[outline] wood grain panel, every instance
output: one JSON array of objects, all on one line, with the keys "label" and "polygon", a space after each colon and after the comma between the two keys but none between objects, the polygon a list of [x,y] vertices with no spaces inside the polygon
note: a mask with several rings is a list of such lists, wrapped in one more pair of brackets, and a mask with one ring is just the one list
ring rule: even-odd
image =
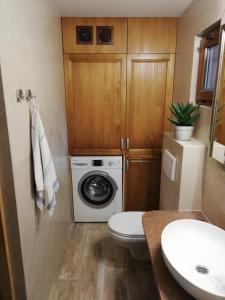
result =
[{"label": "wood grain panel", "polygon": [[66,89],[69,150],[70,154],[103,154],[121,154],[121,139],[125,133],[124,127],[125,120],[126,82],[126,55],[89,54],[83,55],[76,55],[65,55],[65,67]]},{"label": "wood grain panel", "polygon": [[9,251],[6,240],[6,232],[4,219],[2,205],[2,198],[1,189],[0,191],[0,271],[0,299],[14,300],[15,296],[13,292],[13,282],[10,263],[10,256]]},{"label": "wood grain panel", "polygon": [[217,142],[221,144],[225,145],[225,55],[224,53],[223,59],[223,63],[220,81],[220,88],[218,106],[218,111],[216,119],[217,120],[216,124],[215,137]]},{"label": "wood grain panel", "polygon": [[127,62],[127,103],[126,126],[126,137],[129,138],[129,149],[126,151],[131,154],[150,154],[153,149],[161,149],[162,146],[163,132],[170,130],[170,125],[167,118],[170,114],[169,111],[169,107],[172,101],[174,64],[174,55],[170,54],[159,54],[135,55],[129,54]]},{"label": "wood grain panel", "polygon": [[125,210],[132,211],[146,211],[158,209],[159,203],[160,182],[161,164],[161,155],[154,155],[156,156],[143,157],[139,157],[139,159],[135,159],[129,158],[126,160],[127,164],[127,168],[125,178]]},{"label": "wood grain panel", "polygon": [[[206,32],[203,36],[200,45],[199,53],[198,74],[197,82],[196,95],[196,103],[200,105],[203,105],[212,106],[212,102],[214,93],[214,89],[205,89],[204,86],[206,72],[207,54],[207,49],[208,49],[219,44],[220,30],[220,23],[216,25],[216,29],[210,29],[206,31]],[[208,38],[209,35],[212,35],[212,38]]]},{"label": "wood grain panel", "polygon": [[[127,53],[127,18],[90,18],[68,17],[62,18],[63,42],[64,53]],[[114,26],[113,35],[113,45],[97,45],[96,40],[96,26]],[[76,42],[76,26],[93,26],[93,45],[78,45]]]},{"label": "wood grain panel", "polygon": [[159,300],[155,284],[150,262],[137,261],[132,258],[127,249],[117,244],[113,239],[109,237],[108,228],[107,224],[101,223],[77,223],[72,225],[70,235],[66,244],[65,255],[60,267],[59,271],[53,283],[48,300],[138,300]]},{"label": "wood grain panel", "polygon": [[177,18],[128,18],[128,53],[175,53],[176,49],[176,42],[177,22]]}]

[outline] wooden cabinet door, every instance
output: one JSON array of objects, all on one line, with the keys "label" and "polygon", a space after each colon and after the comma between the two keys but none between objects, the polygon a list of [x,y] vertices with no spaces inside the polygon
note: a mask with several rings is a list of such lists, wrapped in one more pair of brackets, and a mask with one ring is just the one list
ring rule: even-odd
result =
[{"label": "wooden cabinet door", "polygon": [[158,209],[159,203],[160,184],[161,162],[161,155],[151,156],[137,159],[133,158],[127,158],[126,163],[125,188],[125,205],[124,209],[128,211],[145,211],[154,210]]},{"label": "wooden cabinet door", "polygon": [[162,147],[163,132],[170,130],[170,125],[167,118],[170,114],[169,107],[172,101],[174,64],[174,54],[144,54],[136,55],[129,54],[127,60],[127,102],[126,125],[126,131],[128,154],[150,154]]},{"label": "wooden cabinet door", "polygon": [[176,47],[177,22],[177,18],[171,18],[149,17],[141,18],[137,17],[128,18],[128,53],[175,53]]},{"label": "wooden cabinet door", "polygon": [[64,56],[66,95],[67,103],[67,118],[69,151],[70,155],[79,154],[93,155],[98,154],[122,154],[121,140],[125,134],[125,113],[126,91],[126,55],[120,54],[65,54]]}]

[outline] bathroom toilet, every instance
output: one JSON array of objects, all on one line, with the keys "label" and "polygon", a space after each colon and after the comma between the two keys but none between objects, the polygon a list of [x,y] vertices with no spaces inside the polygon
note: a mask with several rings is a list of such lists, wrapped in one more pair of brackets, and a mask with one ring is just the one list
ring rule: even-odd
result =
[{"label": "bathroom toilet", "polygon": [[134,259],[141,260],[148,260],[149,258],[147,244],[142,224],[142,217],[145,212],[135,212],[122,212],[114,215],[110,218],[108,222],[109,232],[112,238],[119,244],[124,247],[128,248],[131,255]]}]

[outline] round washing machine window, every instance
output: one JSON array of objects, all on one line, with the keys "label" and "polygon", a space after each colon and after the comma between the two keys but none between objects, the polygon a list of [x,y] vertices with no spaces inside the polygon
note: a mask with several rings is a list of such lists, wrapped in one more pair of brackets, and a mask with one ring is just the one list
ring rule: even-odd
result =
[{"label": "round washing machine window", "polygon": [[79,183],[78,188],[79,194],[82,200],[91,205],[96,207],[103,206],[107,205],[114,199],[116,191],[118,188],[115,182],[112,177],[110,177],[107,173],[100,171],[91,171],[93,172],[89,172],[82,177]]}]

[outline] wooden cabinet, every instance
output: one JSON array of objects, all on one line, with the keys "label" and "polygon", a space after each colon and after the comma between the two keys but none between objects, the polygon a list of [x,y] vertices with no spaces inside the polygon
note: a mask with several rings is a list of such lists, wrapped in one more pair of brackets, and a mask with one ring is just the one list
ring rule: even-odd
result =
[{"label": "wooden cabinet", "polygon": [[[124,154],[123,148],[126,148],[126,154],[149,154],[161,151],[163,132],[169,130],[170,126],[167,117],[169,114],[169,108],[172,98],[173,80],[174,58],[174,54],[148,54],[143,55],[131,54],[127,55],[127,72],[126,69],[126,55],[120,54],[65,54],[64,59],[67,106],[67,118],[68,128],[69,150],[70,154]],[[126,141],[126,147],[122,146],[121,140]],[[127,81],[127,96],[126,93],[126,79]]]},{"label": "wooden cabinet", "polygon": [[170,114],[169,109],[172,99],[174,64],[174,54],[146,54],[142,55],[134,54],[128,54],[127,63],[127,97],[126,120],[126,137],[128,142],[127,153],[130,154],[149,154],[161,149],[162,145],[163,132],[170,130],[170,125],[167,118]]},{"label": "wooden cabinet", "polygon": [[167,118],[170,114],[169,109],[172,100],[174,65],[174,54],[128,54],[127,59],[127,95],[126,118],[126,139],[127,143],[126,158],[125,193],[125,210],[137,210],[144,211],[158,209],[159,201],[160,181],[161,159],[161,150],[162,146],[163,132],[170,130],[170,125]]},{"label": "wooden cabinet", "polygon": [[125,121],[126,83],[126,56],[122,54],[65,54],[64,59],[66,89],[67,117],[69,148],[69,153],[72,155],[83,154],[87,155],[104,154],[121,154],[121,140],[125,135]]},{"label": "wooden cabinet", "polygon": [[[63,41],[64,53],[127,53],[127,18],[90,18],[68,17],[62,18]],[[99,45],[97,42],[96,32],[97,26],[109,26],[113,28],[113,35],[112,44],[108,45]],[[92,43],[88,44],[77,44],[77,36],[76,27],[78,26],[91,26],[93,34]]]},{"label": "wooden cabinet", "polygon": [[[64,53],[175,53],[176,47],[177,18],[151,18],[153,17],[145,18],[107,18],[101,17],[97,18],[91,17],[62,17],[63,43]],[[98,26],[109,26],[113,28],[113,39],[111,45],[99,45],[97,41],[96,30]],[[92,27],[92,42],[85,44],[77,44],[77,32],[76,30],[77,26],[87,26]]]},{"label": "wooden cabinet", "polygon": [[[127,165],[127,170],[125,174],[125,210],[149,210],[158,208],[162,141],[164,131],[168,131],[171,127],[166,117],[170,116],[169,107],[172,101],[174,65],[175,55],[177,22],[177,18],[62,18],[65,79],[69,151],[70,155],[123,155]],[[98,45],[96,34],[98,26],[113,26],[113,43],[106,45]],[[76,26],[90,26],[93,31],[93,43],[83,45],[76,42]]]},{"label": "wooden cabinet", "polygon": [[177,18],[128,18],[128,53],[175,53],[176,47]]},{"label": "wooden cabinet", "polygon": [[128,157],[126,160],[125,188],[125,198],[124,209],[130,211],[145,211],[158,209],[159,203],[160,182],[161,160],[161,155],[152,155],[150,156]]}]

